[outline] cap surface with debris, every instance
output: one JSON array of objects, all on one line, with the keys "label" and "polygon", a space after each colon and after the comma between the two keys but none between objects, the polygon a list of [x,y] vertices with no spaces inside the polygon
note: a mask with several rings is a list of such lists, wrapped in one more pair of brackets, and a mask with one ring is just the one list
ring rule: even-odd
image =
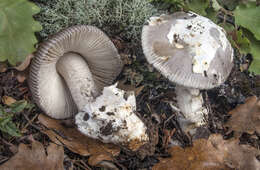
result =
[{"label": "cap surface with debris", "polygon": [[233,52],[231,45],[226,37],[224,29],[220,27],[207,18],[198,15],[192,12],[177,12],[171,15],[162,15],[159,17],[151,17],[148,25],[144,25],[142,33],[142,45],[144,53],[148,61],[152,65],[171,81],[179,85],[189,87],[201,89],[209,89],[217,86],[224,82],[228,76],[232,68]]}]

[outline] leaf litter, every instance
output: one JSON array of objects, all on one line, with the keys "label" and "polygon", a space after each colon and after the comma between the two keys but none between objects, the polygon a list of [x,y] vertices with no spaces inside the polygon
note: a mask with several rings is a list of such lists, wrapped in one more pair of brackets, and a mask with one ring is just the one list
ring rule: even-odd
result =
[{"label": "leaf litter", "polygon": [[192,147],[183,148],[179,146],[170,147],[169,152],[171,156],[170,158],[161,158],[160,162],[153,167],[153,170],[162,170],[160,169],[169,170],[189,169],[194,170],[225,170],[238,169],[242,170],[244,169],[251,170],[255,170],[260,169],[260,163],[256,158],[260,153],[257,149],[247,145],[239,145],[239,139],[224,140],[220,134],[212,134],[208,140],[204,139],[199,139],[194,142]]},{"label": "leaf litter", "polygon": [[42,114],[40,114],[38,118],[40,122],[41,123],[49,129],[46,129],[41,131],[45,134],[55,143],[61,145],[63,145],[73,152],[83,156],[90,156],[88,163],[93,166],[95,166],[99,163],[103,161],[112,161],[114,156],[118,155],[121,149],[117,146],[112,144],[105,144],[97,140],[92,139],[82,134],[74,127],[68,127],[68,125],[66,125],[60,120],[56,120],[48,117]]},{"label": "leaf litter", "polygon": [[46,148],[46,152],[42,143],[31,138],[31,146],[21,143],[18,148],[18,153],[16,154],[6,162],[4,164],[0,165],[0,169],[3,170],[55,170],[64,170],[63,163],[64,158],[64,154],[63,147],[53,143],[50,143],[48,147]]},{"label": "leaf litter", "polygon": [[231,118],[227,121],[225,125],[230,128],[231,131],[235,131],[235,133],[240,135],[244,132],[250,133],[251,134],[255,132],[255,131],[260,134],[260,101],[256,96],[252,96],[246,100],[245,104],[241,104],[231,111],[229,113],[231,116]]}]

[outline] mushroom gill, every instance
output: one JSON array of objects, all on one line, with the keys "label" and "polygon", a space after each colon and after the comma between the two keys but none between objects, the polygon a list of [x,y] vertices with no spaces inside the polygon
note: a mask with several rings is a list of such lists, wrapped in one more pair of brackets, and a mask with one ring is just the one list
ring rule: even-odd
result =
[{"label": "mushroom gill", "polygon": [[64,30],[54,35],[40,45],[31,64],[29,84],[32,95],[34,100],[41,109],[48,115],[54,118],[61,119],[70,117],[74,115],[83,108],[84,104],[90,101],[99,94],[105,86],[111,85],[113,81],[120,72],[123,65],[116,48],[107,36],[100,30],[97,27],[81,25],[82,26],[74,26]]}]

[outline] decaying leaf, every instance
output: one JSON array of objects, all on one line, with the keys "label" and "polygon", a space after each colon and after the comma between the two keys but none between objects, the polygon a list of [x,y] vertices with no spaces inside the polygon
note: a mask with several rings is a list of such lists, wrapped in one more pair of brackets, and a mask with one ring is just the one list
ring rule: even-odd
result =
[{"label": "decaying leaf", "polygon": [[19,72],[18,74],[17,72],[16,78],[19,83],[22,83],[26,80],[27,76],[25,72]]},{"label": "decaying leaf", "polygon": [[259,170],[260,168],[260,162],[256,157],[260,155],[260,151],[255,148],[248,145],[239,145],[239,139],[223,140],[222,136],[220,135],[211,135],[208,140],[208,143],[211,143],[212,147],[213,145],[218,152],[217,153],[217,154],[221,153],[223,157],[223,163],[229,167],[233,169],[242,170]]},{"label": "decaying leaf", "polygon": [[8,67],[6,63],[2,62],[0,62],[0,73],[6,72],[7,71],[7,67]]},{"label": "decaying leaf", "polygon": [[9,106],[16,102],[17,101],[13,98],[9,96],[4,96],[2,97],[2,101],[5,105]]},{"label": "decaying leaf", "polygon": [[178,170],[183,169],[202,170],[218,170],[226,168],[222,163],[223,161],[223,157],[224,153],[218,153],[218,152],[211,143],[207,142],[207,140],[205,139],[201,139],[199,140],[198,140],[193,143],[193,147],[184,148],[178,147],[180,146],[175,146],[169,149],[169,152],[172,157],[170,158],[161,159],[161,161],[153,167],[153,170]]},{"label": "decaying leaf", "polygon": [[[92,139],[82,134],[74,127],[67,127],[60,122],[62,121],[58,120],[52,119],[42,114],[38,116],[38,118],[41,123],[45,126],[53,130],[47,130],[41,131],[44,133],[49,136],[50,139],[54,142],[58,144],[64,145],[73,152],[79,154],[83,156],[90,156],[89,160],[91,160],[90,164],[91,163],[96,163],[97,164],[100,162],[104,160],[109,160],[109,161],[113,159],[113,156],[117,156],[120,152],[120,148],[112,144],[105,144],[97,140]],[[93,159],[96,158],[98,159],[98,161]],[[91,165],[95,166],[95,164]]]},{"label": "decaying leaf", "polygon": [[172,158],[165,158],[160,160],[160,162],[153,167],[153,170],[178,170],[183,169],[202,170],[221,170],[240,169],[255,170],[260,168],[260,163],[256,158],[260,153],[260,151],[250,146],[244,145],[239,145],[239,140],[235,139],[231,140],[223,140],[221,135],[211,135],[208,140],[204,139],[199,139],[193,143],[193,147],[184,148],[178,147],[180,146],[175,146],[169,149],[169,152]]},{"label": "decaying leaf", "polygon": [[225,125],[231,129],[229,130],[232,130],[239,134],[243,133],[244,132],[252,133],[256,130],[259,134],[260,132],[260,100],[255,96],[252,97],[248,98],[245,103],[236,107],[236,108],[229,112],[230,115],[231,113],[231,117]]},{"label": "decaying leaf", "polygon": [[117,88],[121,89],[125,91],[134,91],[136,97],[139,95],[144,88],[144,86],[136,87],[133,85],[128,85],[124,84],[125,82],[125,80],[122,80],[121,82],[120,80],[117,86]]},{"label": "decaying leaf", "polygon": [[20,144],[18,149],[18,153],[5,163],[2,165],[0,167],[1,170],[48,170],[62,170],[64,169],[63,164],[64,154],[63,147],[57,145],[51,142],[47,149],[47,155],[46,155],[44,147],[40,142],[33,140],[32,141],[31,148],[28,146],[24,144]]}]

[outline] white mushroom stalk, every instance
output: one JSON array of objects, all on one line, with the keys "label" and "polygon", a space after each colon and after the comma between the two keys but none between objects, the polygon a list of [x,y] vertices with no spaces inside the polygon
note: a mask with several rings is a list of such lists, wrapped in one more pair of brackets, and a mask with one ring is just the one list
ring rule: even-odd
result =
[{"label": "white mushroom stalk", "polygon": [[189,88],[187,88],[183,86],[176,86],[175,90],[177,97],[177,101],[179,109],[181,110],[183,114],[178,115],[178,119],[181,125],[184,129],[190,130],[190,128],[194,127],[198,127],[203,125],[207,122],[205,121],[208,115],[208,111],[207,108],[203,106],[204,103],[202,95],[199,89]]},{"label": "white mushroom stalk", "polygon": [[119,144],[128,148],[134,151],[138,149],[141,146],[148,142],[149,138],[146,132],[147,131],[146,127],[143,122],[139,119],[135,113],[136,111],[136,104],[134,92],[126,92],[117,88],[116,89],[116,84],[111,86],[104,88],[102,95],[98,96],[95,101],[86,104],[83,110],[76,115],[75,120],[79,130],[84,134],[90,137],[94,138],[99,139],[106,143],[114,143]]},{"label": "white mushroom stalk", "polygon": [[208,111],[203,105],[203,99],[199,89],[210,89],[219,85],[225,81],[231,71],[233,64],[233,50],[230,43],[226,37],[224,29],[220,27],[207,18],[196,14],[192,12],[177,12],[171,15],[163,15],[159,17],[152,17],[149,22],[149,25],[145,25],[143,28],[142,37],[142,45],[144,53],[149,63],[153,65],[157,69],[172,82],[177,84],[175,91],[176,91],[178,105],[183,115],[179,115],[179,119],[181,126],[185,129],[192,125],[197,127],[205,124],[207,119]]}]

